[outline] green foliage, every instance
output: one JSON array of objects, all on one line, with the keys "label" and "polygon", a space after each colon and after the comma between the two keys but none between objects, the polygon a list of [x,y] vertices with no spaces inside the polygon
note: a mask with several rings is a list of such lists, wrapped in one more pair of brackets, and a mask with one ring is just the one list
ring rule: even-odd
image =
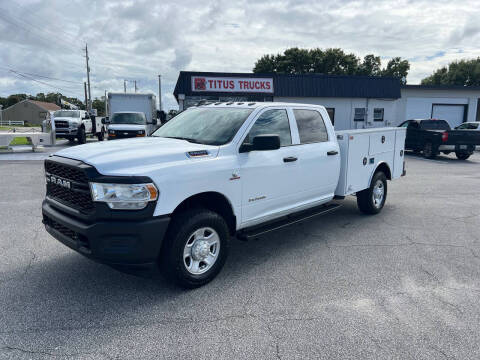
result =
[{"label": "green foliage", "polygon": [[92,108],[97,109],[97,115],[100,116],[105,116],[105,101],[97,98],[95,98],[92,103]]},{"label": "green foliage", "polygon": [[471,86],[480,86],[480,57],[475,59],[463,60],[451,62],[448,66],[438,69],[431,75],[425,78],[421,82],[422,85],[448,85]]},{"label": "green foliage", "polygon": [[5,109],[17,103],[26,99],[36,100],[38,101],[54,103],[60,105],[60,99],[63,99],[77,106],[81,109],[85,109],[85,105],[79,99],[65,96],[60,93],[50,93],[46,94],[42,93],[39,93],[35,96],[24,94],[14,94],[9,96],[5,98],[0,96],[0,105],[3,105],[4,110]]},{"label": "green foliage", "polygon": [[331,48],[323,50],[319,48],[313,49],[301,49],[296,47],[285,50],[283,54],[268,54],[263,56],[257,60],[253,69],[254,73],[304,74],[309,73],[341,75],[391,76],[405,79],[410,68],[409,62],[398,57],[391,59],[383,70],[381,67],[381,58],[372,54],[366,55],[362,60],[353,53],[347,54],[342,49],[336,48]]}]

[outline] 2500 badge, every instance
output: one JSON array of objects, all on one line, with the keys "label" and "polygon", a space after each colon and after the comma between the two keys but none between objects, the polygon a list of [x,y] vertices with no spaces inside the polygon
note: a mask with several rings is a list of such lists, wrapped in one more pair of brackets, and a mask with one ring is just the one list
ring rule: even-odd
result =
[{"label": "2500 badge", "polygon": [[47,174],[46,175],[46,179],[47,183],[51,183],[57,185],[70,189],[71,187],[71,182],[67,180],[53,175]]}]

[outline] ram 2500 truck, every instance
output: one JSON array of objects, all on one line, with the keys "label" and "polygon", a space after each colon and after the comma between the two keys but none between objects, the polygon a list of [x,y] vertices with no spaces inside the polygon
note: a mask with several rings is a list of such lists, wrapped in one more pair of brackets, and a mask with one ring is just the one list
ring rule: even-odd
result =
[{"label": "ram 2500 truck", "polygon": [[387,181],[404,175],[404,150],[405,128],[384,128],[335,132],[324,106],[276,103],[217,103],[186,110],[161,127],[150,137],[89,144],[59,151],[45,161],[46,197],[42,204],[43,221],[48,232],[67,246],[92,259],[112,265],[147,266],[160,266],[167,275],[182,286],[193,287],[205,284],[216,276],[224,264],[228,253],[230,237],[250,238],[304,219],[331,211],[340,205],[332,199],[355,194],[359,209],[366,214],[376,214],[382,210],[387,196]]},{"label": "ram 2500 truck", "polygon": [[399,126],[407,129],[405,145],[405,149],[412,150],[417,153],[423,152],[423,156],[430,159],[434,158],[441,152],[448,155],[451,152],[455,152],[457,158],[461,160],[465,160],[469,158],[477,145],[480,145],[480,132],[474,132],[464,129],[458,129],[452,130],[447,121],[435,119],[423,119],[419,120],[408,120],[399,125]]},{"label": "ram 2500 truck", "polygon": [[68,139],[71,143],[77,138],[79,144],[85,144],[87,136],[91,135],[97,137],[99,141],[103,141],[106,131],[105,126],[99,117],[91,116],[84,110],[70,110],[64,109],[53,112],[53,118],[55,123],[56,137]]}]

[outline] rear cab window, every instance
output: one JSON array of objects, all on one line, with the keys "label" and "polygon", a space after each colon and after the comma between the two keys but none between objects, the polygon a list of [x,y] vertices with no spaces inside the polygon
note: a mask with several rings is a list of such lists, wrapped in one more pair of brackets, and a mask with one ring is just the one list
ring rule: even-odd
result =
[{"label": "rear cab window", "polygon": [[422,120],[420,125],[422,129],[427,130],[450,130],[450,127],[447,121],[443,120]]},{"label": "rear cab window", "polygon": [[293,109],[293,111],[296,121],[299,134],[300,142],[302,144],[325,142],[329,140],[327,131],[324,120],[320,113],[316,110],[304,109]]}]

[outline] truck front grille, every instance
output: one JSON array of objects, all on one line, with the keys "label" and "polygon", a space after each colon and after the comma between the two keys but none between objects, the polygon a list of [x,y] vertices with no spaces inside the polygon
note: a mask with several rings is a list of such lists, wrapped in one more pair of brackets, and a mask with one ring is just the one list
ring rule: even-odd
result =
[{"label": "truck front grille", "polygon": [[[46,160],[45,165],[45,170],[47,175],[53,175],[63,181],[59,182],[47,182],[47,196],[67,206],[85,213],[91,212],[94,208],[94,204],[91,197],[87,176],[83,169],[70,166],[50,160]],[[65,181],[69,182],[69,186],[62,185]]]},{"label": "truck front grille", "polygon": [[58,128],[68,128],[69,126],[68,122],[66,121],[56,120],[55,123],[55,127]]}]

